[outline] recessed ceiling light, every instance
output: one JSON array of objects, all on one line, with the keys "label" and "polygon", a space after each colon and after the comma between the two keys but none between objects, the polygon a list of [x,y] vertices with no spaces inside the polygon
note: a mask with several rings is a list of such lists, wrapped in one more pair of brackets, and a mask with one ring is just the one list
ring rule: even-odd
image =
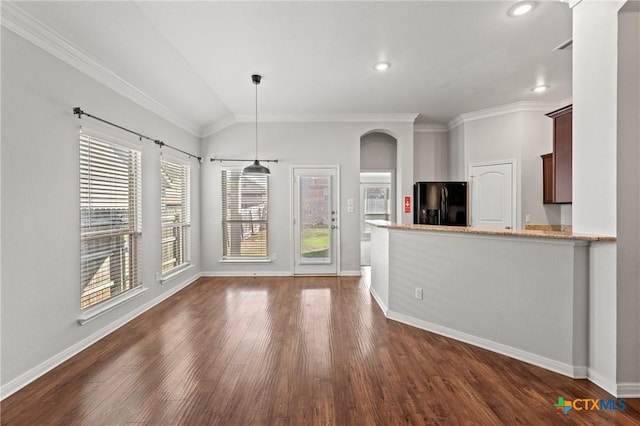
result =
[{"label": "recessed ceiling light", "polygon": [[534,1],[525,1],[514,4],[509,10],[507,14],[514,17],[521,16],[533,10],[536,4]]},{"label": "recessed ceiling light", "polygon": [[387,70],[390,66],[390,63],[388,62],[378,62],[374,64],[374,69],[378,71],[383,71]]},{"label": "recessed ceiling light", "polygon": [[535,93],[541,93],[547,90],[550,86],[548,85],[539,85],[535,87],[531,90]]}]

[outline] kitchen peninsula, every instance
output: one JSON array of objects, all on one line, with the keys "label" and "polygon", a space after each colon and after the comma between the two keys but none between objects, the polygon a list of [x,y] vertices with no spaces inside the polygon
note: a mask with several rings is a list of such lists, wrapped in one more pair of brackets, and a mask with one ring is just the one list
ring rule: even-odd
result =
[{"label": "kitchen peninsula", "polygon": [[385,314],[389,318],[519,359],[574,378],[587,378],[589,274],[589,249],[591,244],[614,244],[616,238],[574,234],[570,232],[531,230],[499,230],[390,223],[386,221],[368,221],[372,225],[371,268],[371,292]]}]

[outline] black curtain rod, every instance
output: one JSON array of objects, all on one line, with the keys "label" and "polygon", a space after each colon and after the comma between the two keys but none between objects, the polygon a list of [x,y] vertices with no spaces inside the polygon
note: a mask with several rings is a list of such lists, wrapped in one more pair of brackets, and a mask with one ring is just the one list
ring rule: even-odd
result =
[{"label": "black curtain rod", "polygon": [[[210,157],[210,162],[218,161],[221,162],[251,162],[255,160],[256,159],[230,159],[218,158]],[[260,162],[271,162],[278,163],[279,161],[278,159],[272,160],[262,160],[261,158]]]},{"label": "black curtain rod", "polygon": [[152,141],[160,147],[165,146],[174,150],[182,153],[192,158],[198,159],[198,161],[202,161],[202,157],[194,155],[180,149],[167,144],[160,140],[149,137],[121,126],[100,118],[84,112],[80,107],[73,107],[73,114],[78,116],[79,119],[84,115],[104,123],[120,129],[133,134],[137,136],[142,139],[143,138]]}]

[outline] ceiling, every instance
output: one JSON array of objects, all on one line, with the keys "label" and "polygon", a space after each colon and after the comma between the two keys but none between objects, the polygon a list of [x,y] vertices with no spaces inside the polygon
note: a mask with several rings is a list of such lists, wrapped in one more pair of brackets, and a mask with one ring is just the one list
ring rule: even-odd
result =
[{"label": "ceiling", "polygon": [[[163,106],[197,135],[206,135],[230,122],[252,119],[255,109],[255,88],[249,76],[259,72],[264,78],[258,90],[260,119],[287,120],[378,114],[419,113],[417,123],[446,123],[461,114],[522,101],[559,102],[571,96],[571,51],[552,50],[571,38],[571,10],[561,1],[539,1],[531,14],[511,18],[506,12],[515,2],[491,1],[406,2],[392,1],[329,1],[257,2],[235,1],[142,1],[138,2],[48,1],[13,4],[69,42],[73,46]],[[382,60],[392,63],[386,72],[374,71],[373,63]],[[535,94],[530,89],[541,82],[551,86],[544,94]]]}]

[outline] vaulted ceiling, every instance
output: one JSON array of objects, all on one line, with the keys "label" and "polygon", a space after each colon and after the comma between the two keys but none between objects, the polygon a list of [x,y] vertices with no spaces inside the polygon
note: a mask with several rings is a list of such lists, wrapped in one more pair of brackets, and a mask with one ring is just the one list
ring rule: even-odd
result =
[{"label": "vaulted ceiling", "polygon": [[[259,112],[264,119],[297,120],[314,117],[365,116],[369,114],[418,113],[420,123],[446,123],[461,114],[521,101],[559,102],[571,96],[571,50],[553,50],[571,38],[571,10],[561,1],[538,1],[532,13],[513,18],[506,13],[515,2],[483,1],[368,2],[306,1],[281,2],[209,1],[129,1],[117,2],[75,1],[13,2],[24,13],[163,107],[186,129],[203,136],[229,123],[246,119],[255,112],[255,90],[249,75],[256,73],[264,75],[259,90]],[[392,64],[385,73],[374,70],[373,63],[383,60]],[[544,94],[533,93],[530,89],[541,83],[551,86]]]}]

